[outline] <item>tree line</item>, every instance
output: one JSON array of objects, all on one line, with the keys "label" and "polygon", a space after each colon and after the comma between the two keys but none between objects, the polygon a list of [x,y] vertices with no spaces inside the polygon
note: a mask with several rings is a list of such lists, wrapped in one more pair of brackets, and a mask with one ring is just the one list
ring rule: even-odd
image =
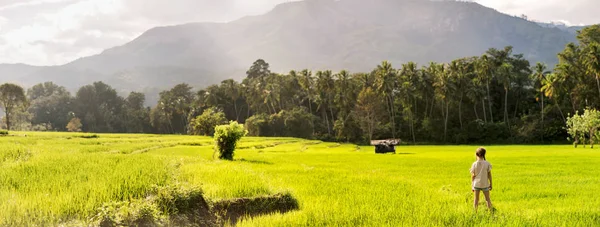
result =
[{"label": "tree line", "polygon": [[339,72],[300,70],[283,74],[271,72],[268,62],[259,59],[249,68],[243,81],[226,80],[197,91],[185,83],[161,92],[159,100],[154,107],[144,107],[145,98],[142,93],[132,92],[126,97],[120,97],[112,87],[101,82],[82,87],[72,96],[65,88],[49,82],[36,85],[26,91],[16,85],[6,84],[0,87],[0,102],[6,114],[3,120],[5,127],[24,130],[33,130],[140,133],[189,134],[212,135],[215,125],[236,121],[244,123],[251,136],[287,136],[349,142],[364,142],[376,138],[400,138],[409,143],[540,143],[565,141],[567,137],[566,125],[568,117],[587,108],[596,109],[600,107],[600,26],[595,25],[578,32],[578,43],[569,43],[558,56],[559,62],[551,71],[542,62],[532,65],[520,54],[514,54],[511,46],[500,49],[491,48],[482,55],[458,59],[447,63],[432,63],[421,66],[411,61],[395,67],[386,60],[369,72],[353,73],[343,70]]}]

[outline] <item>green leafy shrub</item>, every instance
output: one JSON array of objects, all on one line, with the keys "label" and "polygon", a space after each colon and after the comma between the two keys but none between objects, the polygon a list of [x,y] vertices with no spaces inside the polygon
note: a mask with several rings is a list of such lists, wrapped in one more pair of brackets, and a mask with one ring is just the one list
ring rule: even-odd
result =
[{"label": "green leafy shrub", "polygon": [[294,137],[311,139],[314,131],[314,122],[318,120],[313,116],[303,106],[289,111],[284,110],[279,112],[280,113],[270,115],[262,114],[255,115],[247,119],[245,124],[249,135],[254,136],[279,137]]},{"label": "green leafy shrub", "polygon": [[189,134],[195,135],[199,135],[210,136],[214,135],[214,130],[217,125],[226,124],[227,120],[224,113],[220,110],[216,108],[209,108],[203,112],[203,114],[197,117],[190,122],[190,130]]},{"label": "green leafy shrub", "polygon": [[245,123],[245,126],[248,131],[248,135],[257,137],[260,136],[268,136],[269,130],[270,132],[269,121],[269,116],[265,114],[257,114],[247,119]]},{"label": "green leafy shrub", "polygon": [[215,127],[215,135],[214,133],[215,147],[216,151],[218,151],[220,159],[233,160],[234,152],[238,142],[241,138],[247,134],[247,132],[243,126],[232,120],[229,125],[221,125]]},{"label": "green leafy shrub", "polygon": [[6,136],[10,133],[8,131],[4,130],[0,130],[0,136]]}]

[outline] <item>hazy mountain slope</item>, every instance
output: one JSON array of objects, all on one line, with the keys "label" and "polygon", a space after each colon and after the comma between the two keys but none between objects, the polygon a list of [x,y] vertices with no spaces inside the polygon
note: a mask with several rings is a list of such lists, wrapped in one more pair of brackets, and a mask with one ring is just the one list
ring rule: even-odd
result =
[{"label": "hazy mountain slope", "polygon": [[445,1],[353,0],[309,0],[282,4],[265,15],[247,17],[228,23],[195,23],[151,29],[127,44],[109,49],[100,54],[79,59],[63,66],[49,67],[33,67],[0,65],[0,81],[19,81],[26,85],[50,80],[74,88],[96,81],[102,80],[122,90],[137,90],[165,88],[181,82],[186,82],[198,87],[216,83],[227,78],[240,79],[254,60],[262,58],[270,63],[274,71],[286,72],[292,69],[348,69],[352,71],[369,71],[385,59],[397,65],[407,61],[414,61],[423,64],[433,61],[448,61],[461,57],[480,55],[490,47],[501,48],[508,45],[515,46],[515,53],[524,53],[525,57],[533,61],[542,61],[552,65],[556,62],[556,55],[567,43],[575,40],[573,33],[553,27],[545,27],[533,22],[503,14],[475,3]]}]

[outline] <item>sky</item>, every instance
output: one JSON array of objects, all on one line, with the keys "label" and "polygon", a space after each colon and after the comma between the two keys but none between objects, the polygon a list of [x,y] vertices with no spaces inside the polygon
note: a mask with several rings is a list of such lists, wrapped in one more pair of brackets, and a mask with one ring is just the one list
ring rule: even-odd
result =
[{"label": "sky", "polygon": [[[0,0],[0,63],[24,63],[34,65],[58,65],[67,63],[81,57],[97,54],[108,48],[125,44],[152,27],[177,24],[208,21],[225,22],[237,19],[246,15],[255,15],[267,12],[277,4],[293,0]],[[573,25],[600,23],[600,16],[596,16],[596,12],[600,7],[600,0],[471,0],[511,15],[525,14],[532,20],[549,22],[558,21]]]}]

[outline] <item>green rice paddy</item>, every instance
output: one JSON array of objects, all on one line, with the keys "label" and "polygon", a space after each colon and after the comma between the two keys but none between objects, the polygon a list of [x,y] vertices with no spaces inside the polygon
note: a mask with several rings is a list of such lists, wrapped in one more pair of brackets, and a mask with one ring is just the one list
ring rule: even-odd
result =
[{"label": "green rice paddy", "polygon": [[249,217],[237,222],[238,226],[600,226],[600,151],[569,146],[487,146],[487,157],[493,166],[494,188],[491,195],[496,212],[488,212],[482,202],[479,212],[474,213],[469,171],[477,146],[417,146],[397,147],[397,154],[376,155],[371,147],[287,138],[244,138],[236,151],[235,161],[222,161],[213,159],[212,139],[207,137],[143,135],[118,135],[100,134],[96,137],[85,134],[55,133],[26,133],[12,132],[10,136],[0,137],[0,226],[63,225],[67,223],[87,223],[103,204],[142,198],[154,187],[183,183],[201,187],[208,201],[289,193],[299,202],[300,209],[288,213]]}]

